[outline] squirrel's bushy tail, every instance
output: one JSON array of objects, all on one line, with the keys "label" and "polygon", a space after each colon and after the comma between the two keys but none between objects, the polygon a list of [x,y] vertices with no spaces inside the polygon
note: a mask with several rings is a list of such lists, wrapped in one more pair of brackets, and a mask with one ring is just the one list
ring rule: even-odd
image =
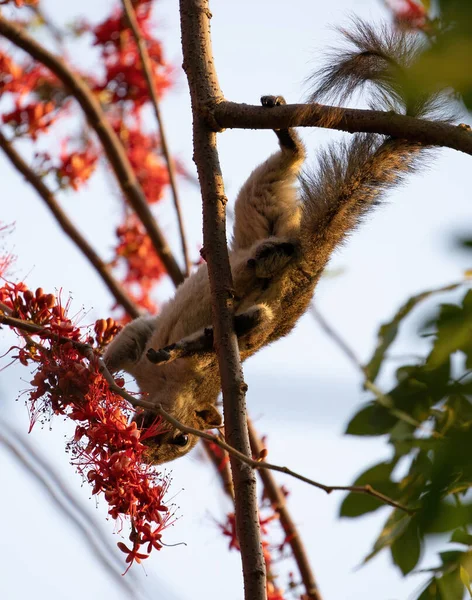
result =
[{"label": "squirrel's bushy tail", "polygon": [[[373,134],[356,134],[348,142],[331,146],[321,153],[317,170],[301,176],[301,192],[302,208],[301,237],[307,255],[315,267],[323,268],[332,251],[358,223],[364,214],[381,199],[386,190],[401,182],[405,175],[413,171],[428,153],[428,147],[415,142]],[[344,103],[357,90],[368,90],[370,107],[433,120],[451,121],[452,117],[447,111],[449,102],[445,93],[425,95],[418,93],[408,80],[409,68],[421,49],[415,35],[383,28],[376,29],[358,20],[354,20],[350,29],[343,29],[342,33],[349,43],[349,48],[332,53],[329,64],[310,80],[316,85],[311,100],[315,102],[322,98]],[[336,107],[332,116],[336,119]]]}]

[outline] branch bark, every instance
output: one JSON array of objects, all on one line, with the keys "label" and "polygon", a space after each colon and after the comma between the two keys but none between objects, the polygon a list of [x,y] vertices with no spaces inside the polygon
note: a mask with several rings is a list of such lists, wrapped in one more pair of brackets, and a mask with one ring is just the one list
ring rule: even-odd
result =
[{"label": "branch bark", "polygon": [[[216,134],[207,124],[205,113],[208,108],[215,105],[223,99],[213,62],[210,33],[210,14],[207,0],[180,0],[181,27],[184,68],[188,79],[193,111],[194,156],[203,197],[203,227],[205,255],[207,259],[213,310],[213,320],[223,397],[226,434],[229,444],[249,460],[251,455],[247,427],[245,400],[246,385],[243,379],[237,339],[233,327],[233,287],[228,255],[225,226],[225,207],[226,201],[216,145]],[[236,525],[241,552],[246,600],[266,600],[266,574],[260,535],[255,473],[249,464],[241,463],[232,456],[231,463],[234,482]]]},{"label": "branch bark", "polygon": [[120,283],[113,277],[108,266],[102,260],[64,212],[56,200],[54,195],[37,174],[32,170],[0,130],[0,146],[14,166],[34,188],[45,203],[66,235],[75,243],[94,268],[116,300],[133,319],[139,317],[142,313],[126,292]]},{"label": "branch bark", "polygon": [[173,161],[168,148],[167,138],[160,109],[160,104],[156,88],[155,81],[152,69],[152,63],[147,48],[146,43],[140,31],[139,26],[131,0],[122,0],[123,9],[136,42],[151,101],[158,125],[159,129],[162,152],[166,163],[169,175],[169,181],[177,217],[181,241],[183,257],[187,276],[189,275],[191,265],[190,263],[181,207],[176,180],[176,175]]},{"label": "branch bark", "polygon": [[346,108],[317,104],[289,104],[266,111],[260,106],[240,104],[223,100],[211,108],[211,123],[217,123],[220,129],[230,128],[253,129],[281,129],[289,127],[322,127],[354,133],[359,132],[376,133],[423,143],[423,144],[447,147],[472,155],[472,131],[467,125],[453,125],[442,122],[429,121],[390,112]]},{"label": "branch bark", "polygon": [[119,184],[125,196],[141,220],[149,236],[158,255],[175,285],[180,284],[184,278],[182,273],[172,254],[163,234],[154,219],[140,185],[126,155],[125,151],[118,137],[108,122],[99,103],[86,83],[65,64],[61,59],[50,52],[38,43],[21,28],[5,19],[0,14],[0,34],[25,51],[33,58],[45,66],[61,81],[64,86],[77,101],[85,114],[90,125],[99,138]]}]

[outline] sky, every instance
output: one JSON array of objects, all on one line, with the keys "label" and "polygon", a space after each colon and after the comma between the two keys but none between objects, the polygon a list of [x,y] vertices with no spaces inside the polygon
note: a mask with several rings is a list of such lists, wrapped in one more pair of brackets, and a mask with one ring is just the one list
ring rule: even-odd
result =
[{"label": "sky", "polygon": [[[35,599],[93,600],[101,598],[219,599],[240,600],[242,593],[239,555],[227,550],[227,542],[216,527],[229,507],[219,488],[217,476],[197,451],[172,465],[172,496],[180,518],[165,538],[167,544],[184,544],[164,549],[126,575],[126,591],[121,582],[122,556],[114,547],[121,535],[106,518],[106,505],[97,504],[70,465],[63,447],[72,430],[68,424],[56,421],[46,428],[36,427],[26,440],[36,460],[46,459],[54,469],[41,471],[50,479],[57,472],[65,487],[54,501],[35,479],[25,472],[15,455],[0,443],[2,539],[0,546],[0,598],[17,600],[34,595]],[[438,151],[431,166],[388,195],[387,201],[370,217],[332,259],[328,275],[319,284],[315,297],[318,309],[364,361],[373,352],[377,330],[411,294],[459,280],[469,265],[467,257],[453,250],[453,238],[470,223],[470,158],[452,150]],[[389,456],[385,440],[364,440],[342,436],[347,421],[369,397],[362,391],[360,374],[327,336],[308,313],[291,334],[245,363],[245,377],[249,387],[247,403],[260,432],[268,434],[269,459],[329,484],[349,484],[359,472]],[[345,24],[351,13],[373,21],[388,17],[379,0],[334,0],[328,4],[303,0],[239,1],[215,0],[211,3],[213,50],[221,87],[228,100],[255,104],[263,94],[283,94],[288,102],[301,102],[309,93],[306,77],[318,67],[326,47],[337,41],[332,26]],[[328,495],[282,476],[278,479],[290,489],[289,506],[306,544],[324,599],[404,600],[422,585],[423,575],[403,579],[386,552],[359,569],[389,511],[385,509],[359,520],[337,519],[342,495]],[[86,309],[85,323],[108,315],[111,301],[103,285],[73,245],[62,234],[37,197],[0,155],[0,178],[3,196],[1,221],[17,224],[6,242],[17,256],[16,275],[31,287],[71,294],[75,311]],[[171,151],[192,170],[191,116],[186,80],[182,72],[177,2],[159,0],[154,18],[168,58],[175,66],[176,85],[162,105]],[[103,256],[109,257],[119,216],[116,199],[107,176],[99,175],[78,194],[63,194],[62,205]],[[228,197],[233,199],[250,171],[277,148],[272,131],[226,131],[217,139]],[[14,366],[0,372],[0,420],[14,430],[18,445],[28,427],[28,416],[20,392],[28,388],[29,374],[23,367]],[[83,0],[79,3],[43,0],[45,11],[61,24],[80,14],[95,22],[103,18],[114,4],[111,0]],[[197,187],[183,183],[181,192],[190,248],[196,259],[201,241],[201,204]],[[313,163],[318,149],[329,141],[342,139],[343,134],[306,128],[301,132]],[[412,342],[420,318],[414,314],[403,329],[395,353],[425,350],[427,342]],[[179,244],[170,200],[159,205],[159,221],[177,255]],[[95,60],[84,44],[71,57],[77,65]],[[79,503],[66,514],[59,508],[67,490]],[[161,302],[173,293],[168,281],[159,290]],[[98,551],[91,550],[91,537],[112,566],[106,569]],[[2,354],[15,340],[3,334],[0,344]],[[434,565],[434,555],[426,555],[420,566]],[[85,538],[76,523],[85,523],[89,537]],[[387,372],[380,381],[386,387],[390,379]]]}]

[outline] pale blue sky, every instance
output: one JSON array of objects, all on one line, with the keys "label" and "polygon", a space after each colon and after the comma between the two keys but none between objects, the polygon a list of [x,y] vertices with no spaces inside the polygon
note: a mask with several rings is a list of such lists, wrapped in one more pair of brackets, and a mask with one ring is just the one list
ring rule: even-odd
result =
[{"label": "pale blue sky", "polygon": [[[343,275],[321,281],[316,294],[319,309],[364,360],[372,352],[379,323],[388,319],[407,297],[422,290],[458,280],[469,265],[465,256],[450,252],[451,235],[470,224],[470,157],[445,149],[429,169],[413,177],[371,216],[334,257],[329,268],[343,270]],[[345,423],[367,397],[360,389],[360,376],[307,314],[292,334],[248,361],[244,370],[249,387],[248,403],[261,431],[269,435],[270,461],[283,463],[328,484],[349,484],[359,471],[389,455],[384,442],[341,437]],[[300,102],[308,92],[304,79],[317,66],[324,47],[336,40],[329,26],[345,23],[350,12],[371,20],[385,16],[380,0],[316,2],[305,0],[238,1],[214,0],[211,5],[214,53],[222,89],[228,99],[255,104],[262,94],[283,94],[289,102]],[[125,597],[73,528],[6,450],[0,446],[3,488],[0,498],[2,526],[0,598],[19,600],[32,595],[39,600],[120,599]],[[152,598],[170,599],[240,600],[242,592],[238,554],[226,550],[227,543],[214,525],[214,518],[222,518],[228,507],[220,492],[216,474],[198,458],[198,452],[172,465],[173,481],[171,492],[182,516],[165,539],[169,543],[185,541],[188,545],[166,548],[132,571]],[[337,520],[341,496],[328,495],[286,478],[280,478],[291,490],[289,502],[305,540],[325,600],[403,600],[422,583],[422,575],[403,580],[385,552],[361,570],[357,568],[368,551],[389,511],[356,521]],[[40,201],[0,155],[0,176],[3,186],[2,222],[17,222],[15,231],[8,239],[18,256],[17,273],[31,286],[72,293],[75,309],[86,308],[85,323],[109,314],[110,299],[103,286],[71,243],[64,239]],[[176,66],[177,87],[162,104],[172,150],[192,170],[191,122],[186,81],[179,67],[181,63],[177,2],[162,0],[156,4],[155,19],[162,31],[167,56]],[[110,256],[114,226],[120,217],[108,177],[99,174],[80,194],[63,195],[63,206],[104,256]],[[252,168],[277,147],[273,132],[227,131],[218,138],[228,196],[232,199]],[[64,437],[72,434],[70,425],[53,421],[51,431],[37,427],[28,440],[50,460],[96,523],[112,547],[119,538],[111,535],[113,524],[105,520],[106,508],[101,501],[97,509],[64,454]],[[19,390],[27,389],[29,376],[25,368],[13,367],[1,373],[2,400],[0,417],[25,432],[29,422],[22,400],[14,402]],[[114,4],[111,0],[83,0],[79,3],[44,0],[45,10],[59,22],[69,21],[78,13],[93,21],[101,19]],[[201,206],[197,189],[187,184],[182,186],[186,225],[195,258],[201,241]],[[179,249],[171,203],[166,200],[159,208],[160,222],[177,254]],[[315,129],[302,131],[312,161],[319,146],[342,135]],[[71,56],[78,63],[91,61],[91,54],[80,46]],[[396,351],[412,350],[407,331]],[[161,299],[171,294],[171,285],[162,285]],[[5,339],[2,349],[12,344],[12,338]],[[434,557],[427,557],[424,564],[433,565]]]}]

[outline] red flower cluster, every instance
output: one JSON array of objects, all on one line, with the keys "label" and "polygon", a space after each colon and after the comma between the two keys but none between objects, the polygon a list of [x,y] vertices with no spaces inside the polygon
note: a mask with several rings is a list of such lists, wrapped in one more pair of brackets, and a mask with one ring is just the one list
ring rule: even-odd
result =
[{"label": "red flower cluster", "polygon": [[[117,9],[100,24],[92,25],[82,21],[76,30],[81,33],[89,32],[93,37],[93,44],[99,48],[104,71],[102,77],[87,73],[80,74],[98,96],[111,123],[118,135],[144,194],[150,204],[160,201],[169,182],[168,170],[162,158],[159,135],[145,131],[142,110],[150,99],[135,39],[121,8]],[[65,113],[67,92],[48,70],[31,60],[16,61],[14,57],[0,50],[0,93],[9,93],[12,104],[0,118],[12,127],[16,135],[25,135],[34,141]],[[124,285],[140,307],[151,312],[157,310],[151,298],[151,290],[165,272],[143,228],[136,219],[127,218],[120,230],[115,264],[126,262]],[[91,176],[98,166],[99,148],[87,141],[87,137],[71,150],[68,139],[62,141],[60,154],[48,156],[35,168],[40,176],[55,175],[60,187],[78,190]],[[158,93],[162,94],[171,84],[171,69],[164,61],[161,43],[153,36],[151,17],[152,2],[148,0],[133,1],[140,31],[149,53]]]},{"label": "red flower cluster", "polygon": [[88,142],[83,150],[70,152],[67,151],[67,141],[64,141],[60,155],[60,164],[55,170],[58,181],[61,187],[72,187],[76,192],[91,176],[96,168],[99,156],[97,150],[91,142]]},{"label": "red flower cluster", "polygon": [[158,421],[146,430],[140,431],[134,422],[128,423],[133,408],[119,395],[111,391],[99,368],[98,355],[89,344],[100,346],[109,341],[119,329],[112,319],[97,321],[94,328],[95,338],[91,335],[84,336],[80,330],[67,316],[67,306],[63,307],[53,294],[45,294],[41,288],[32,293],[24,284],[6,283],[0,290],[0,301],[8,307],[10,316],[43,327],[39,333],[29,332],[29,337],[17,356],[23,364],[35,363],[37,368],[31,383],[33,388],[29,394],[28,403],[32,428],[36,421],[47,419],[53,414],[67,416],[77,423],[74,436],[68,445],[73,463],[81,474],[93,485],[93,494],[102,493],[109,505],[109,514],[114,519],[129,519],[131,524],[130,549],[122,541],[117,545],[127,554],[126,561],[130,565],[147,557],[153,548],[160,550],[163,529],[171,524],[173,517],[162,500],[168,488],[168,481],[157,473],[145,461],[146,446],[142,442],[145,437],[155,434],[163,424]]},{"label": "red flower cluster", "polygon": [[395,20],[400,27],[410,29],[423,29],[428,22],[427,10],[421,1],[411,0],[386,0],[389,7],[393,12]]},{"label": "red flower cluster", "polygon": [[23,74],[23,70],[11,57],[1,50],[0,51],[0,92],[3,93],[8,91],[17,92],[23,89],[23,84],[21,80]]},{"label": "red flower cluster", "polygon": [[149,204],[158,202],[162,198],[164,189],[169,183],[169,177],[167,168],[163,162],[159,153],[160,149],[159,139],[157,135],[143,133],[141,125],[137,125],[125,127],[123,123],[115,123],[115,128],[127,153],[128,158],[146,197]]},{"label": "red flower cluster", "polygon": [[100,349],[104,349],[112,340],[119,332],[123,328],[118,324],[111,318],[105,319],[101,319],[97,320],[94,326],[95,340],[95,345]]},{"label": "red flower cluster", "polygon": [[23,107],[18,102],[16,108],[12,111],[3,115],[3,122],[9,124],[14,130],[16,135],[29,135],[33,140],[37,139],[39,133],[48,129],[51,124],[56,120],[57,114],[55,110],[55,106],[53,102],[32,102]]},{"label": "red flower cluster", "polygon": [[[31,61],[26,61],[21,65],[13,60],[8,54],[0,49],[0,94],[11,93],[15,109],[3,115],[2,120],[12,126],[16,135],[29,135],[34,141],[40,132],[46,131],[51,124],[58,118],[57,106],[52,100],[53,92],[58,89],[58,82],[47,70]],[[30,102],[26,101],[29,96]]]},{"label": "red flower cluster", "polygon": [[15,6],[19,8],[25,5],[28,5],[33,6],[37,4],[39,0],[0,0],[0,5],[3,5],[8,4],[14,2]]},{"label": "red flower cluster", "polygon": [[[133,101],[133,111],[138,109],[149,100],[149,91],[142,69],[137,46],[122,10],[117,8],[110,17],[95,27],[88,26],[94,37],[94,45],[100,46],[105,70],[105,75],[102,83],[96,86],[96,92],[108,92],[111,103],[129,100]],[[159,95],[171,85],[171,69],[164,63],[161,44],[153,38],[150,32],[151,1],[141,2],[135,6],[137,20],[151,60],[155,84]]]},{"label": "red flower cluster", "polygon": [[13,60],[7,53],[0,49],[0,93],[8,92],[16,95],[19,100],[23,99],[27,95],[39,89],[41,90],[46,86],[54,87],[59,85],[57,79],[41,65],[38,65],[28,60],[24,61],[21,65]]},{"label": "red flower cluster", "polygon": [[[158,312],[151,298],[151,292],[155,284],[165,273],[165,269],[155,251],[151,241],[140,221],[131,215],[122,226],[117,228],[117,234],[119,242],[115,250],[116,257],[124,259],[126,271],[123,281],[126,288],[133,297],[137,299],[140,306],[146,308],[152,313]],[[119,264],[119,260],[115,260],[115,264]]]}]

